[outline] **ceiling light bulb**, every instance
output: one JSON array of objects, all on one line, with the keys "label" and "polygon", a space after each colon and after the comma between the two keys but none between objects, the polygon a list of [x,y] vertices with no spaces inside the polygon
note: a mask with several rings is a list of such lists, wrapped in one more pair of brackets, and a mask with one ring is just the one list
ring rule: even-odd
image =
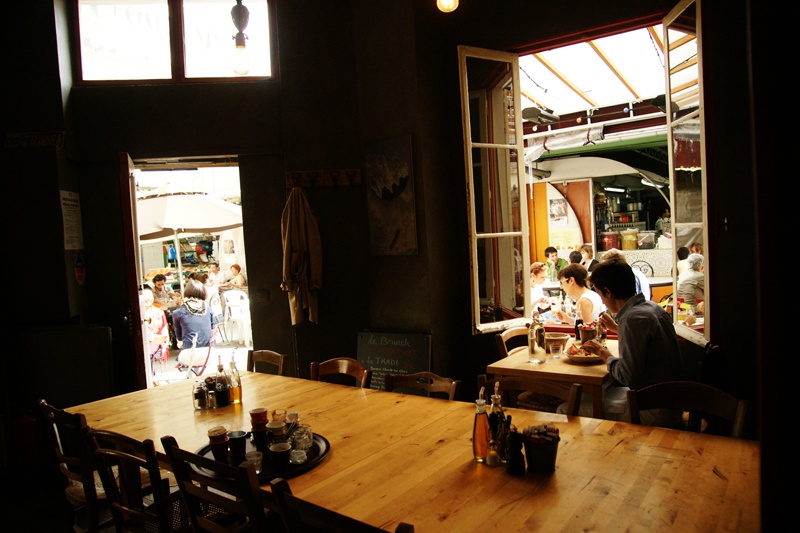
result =
[{"label": "ceiling light bulb", "polygon": [[453,11],[457,8],[459,4],[459,0],[437,0],[437,6],[439,10],[445,13],[448,13]]}]

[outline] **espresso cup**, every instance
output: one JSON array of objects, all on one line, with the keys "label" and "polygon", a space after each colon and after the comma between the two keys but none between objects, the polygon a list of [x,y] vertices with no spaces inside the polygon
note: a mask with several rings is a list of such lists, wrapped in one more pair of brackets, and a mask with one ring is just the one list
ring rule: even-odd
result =
[{"label": "espresso cup", "polygon": [[239,430],[235,431],[228,432],[230,454],[235,459],[239,459],[244,458],[246,451],[247,433],[244,431]]},{"label": "espresso cup", "polygon": [[285,470],[289,464],[290,455],[292,447],[290,443],[286,442],[278,442],[270,445],[269,450],[269,456],[274,468],[275,472],[281,472]]}]

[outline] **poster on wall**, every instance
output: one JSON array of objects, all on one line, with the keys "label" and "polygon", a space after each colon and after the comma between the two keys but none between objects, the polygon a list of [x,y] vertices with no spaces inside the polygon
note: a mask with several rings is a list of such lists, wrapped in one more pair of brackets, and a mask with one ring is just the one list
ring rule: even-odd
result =
[{"label": "poster on wall", "polygon": [[60,191],[65,250],[79,250],[83,249],[83,244],[82,225],[79,194],[74,192],[62,190]]},{"label": "poster on wall", "polygon": [[561,225],[565,226],[568,225],[568,211],[566,199],[560,198],[562,199],[549,199],[549,216],[551,225]]},{"label": "poster on wall", "polygon": [[417,244],[414,187],[412,168],[411,136],[409,135],[368,144],[365,148],[365,172],[367,184],[367,200],[370,243],[371,255],[414,255],[418,253]]}]

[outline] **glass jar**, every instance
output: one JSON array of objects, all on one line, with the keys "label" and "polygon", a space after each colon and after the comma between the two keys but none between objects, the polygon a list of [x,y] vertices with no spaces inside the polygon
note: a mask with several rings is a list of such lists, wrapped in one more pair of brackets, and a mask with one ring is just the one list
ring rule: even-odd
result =
[{"label": "glass jar", "polygon": [[602,246],[604,251],[607,251],[613,249],[620,249],[619,233],[615,231],[611,232],[603,232],[601,235]]},{"label": "glass jar", "polygon": [[638,250],[638,229],[629,229],[622,232],[622,243],[621,250]]},{"label": "glass jar", "polygon": [[199,380],[194,384],[192,392],[193,402],[195,409],[204,409],[208,408],[207,389],[204,380]]}]

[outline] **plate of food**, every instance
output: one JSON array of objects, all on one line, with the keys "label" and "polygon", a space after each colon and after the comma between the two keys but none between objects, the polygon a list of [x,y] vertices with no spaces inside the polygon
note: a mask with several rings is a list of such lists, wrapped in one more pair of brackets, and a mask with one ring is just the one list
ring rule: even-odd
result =
[{"label": "plate of food", "polygon": [[602,357],[585,351],[577,342],[571,344],[567,349],[565,353],[571,362],[579,364],[598,364],[603,363]]}]

